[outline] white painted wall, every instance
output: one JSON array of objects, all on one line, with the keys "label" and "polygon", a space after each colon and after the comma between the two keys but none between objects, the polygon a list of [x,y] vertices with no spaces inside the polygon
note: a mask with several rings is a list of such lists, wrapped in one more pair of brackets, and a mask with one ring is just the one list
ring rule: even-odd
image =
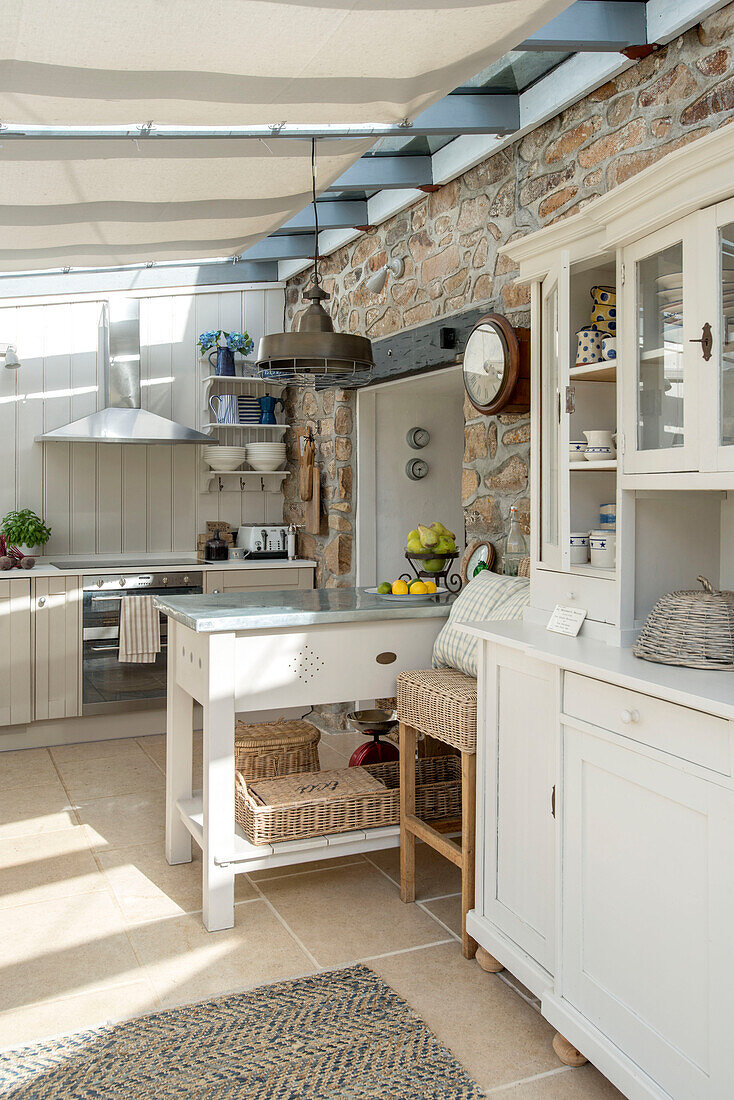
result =
[{"label": "white painted wall", "polygon": [[[54,530],[46,554],[190,551],[195,548],[195,538],[208,519],[232,522],[282,519],[282,495],[256,492],[199,493],[200,454],[199,447],[35,443],[34,436],[92,412],[103,404],[103,388],[97,356],[97,327],[102,299],[107,297],[102,290],[99,299],[0,306],[0,343],[15,342],[22,367],[15,371],[0,368],[0,440],[3,468],[0,477],[0,517],[11,508],[29,507],[41,514]],[[208,329],[247,330],[256,342],[264,334],[282,330],[283,289],[252,290],[239,288],[222,291],[168,291],[140,298],[142,407],[195,427],[207,422],[200,379],[207,373],[195,344],[199,333]]]},{"label": "white painted wall", "polygon": [[[438,520],[457,533],[459,546],[463,544],[463,516],[461,504],[461,479],[464,444],[463,383],[460,369],[445,370],[361,391],[359,395],[359,430],[365,437],[359,440],[358,494],[360,584],[371,584],[381,580],[393,580],[409,568],[404,555],[407,533],[420,522],[429,523]],[[405,472],[406,462],[415,457],[422,457],[430,466],[428,477],[418,482],[410,481]],[[413,426],[425,427],[431,434],[431,442],[421,451],[411,450],[405,438]]]}]

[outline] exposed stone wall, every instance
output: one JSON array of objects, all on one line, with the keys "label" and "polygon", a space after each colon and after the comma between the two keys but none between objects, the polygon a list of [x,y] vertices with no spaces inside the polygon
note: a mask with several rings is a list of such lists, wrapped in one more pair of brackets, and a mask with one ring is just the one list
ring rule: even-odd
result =
[{"label": "exposed stone wall", "polygon": [[[734,76],[732,72],[734,2],[658,52],[652,54],[531,133],[325,259],[323,269],[337,328],[376,338],[478,305],[506,314],[515,325],[529,325],[529,291],[516,283],[514,267],[498,255],[500,245],[578,211],[586,204],[674,150],[731,120],[734,109]],[[470,535],[490,537],[501,550],[511,504],[516,503],[527,513],[527,482],[530,439],[528,418],[478,416],[467,401],[463,497]],[[301,548],[320,560],[319,583],[331,585],[353,583],[352,536],[354,494],[353,443],[342,419],[343,434],[327,406],[328,396],[300,395],[291,399],[296,424],[322,416],[322,452],[325,468],[326,515],[321,536],[301,540]],[[362,280],[394,256],[406,259],[404,278],[389,280],[380,295],[369,294]],[[287,311],[291,323],[298,317],[306,275],[293,281],[287,292]],[[286,519],[301,520],[291,481],[286,483]],[[349,395],[337,393],[336,403],[345,413],[353,408]],[[349,493],[339,478],[350,478]]]}]

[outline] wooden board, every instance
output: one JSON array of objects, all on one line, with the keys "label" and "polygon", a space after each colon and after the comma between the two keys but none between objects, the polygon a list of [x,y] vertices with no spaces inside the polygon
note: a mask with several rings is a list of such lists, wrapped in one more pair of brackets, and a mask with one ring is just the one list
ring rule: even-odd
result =
[{"label": "wooden board", "polygon": [[305,503],[304,518],[304,525],[307,532],[313,534],[319,534],[321,518],[320,513],[320,468],[317,466],[313,466],[312,483],[312,489],[310,499]]}]

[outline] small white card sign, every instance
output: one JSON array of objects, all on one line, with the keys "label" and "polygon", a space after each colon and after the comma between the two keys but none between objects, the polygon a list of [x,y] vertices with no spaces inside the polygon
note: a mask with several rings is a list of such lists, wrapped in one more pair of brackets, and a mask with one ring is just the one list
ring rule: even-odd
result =
[{"label": "small white card sign", "polygon": [[578,635],[587,613],[586,609],[557,605],[556,606],[547,624],[547,630],[574,637]]}]

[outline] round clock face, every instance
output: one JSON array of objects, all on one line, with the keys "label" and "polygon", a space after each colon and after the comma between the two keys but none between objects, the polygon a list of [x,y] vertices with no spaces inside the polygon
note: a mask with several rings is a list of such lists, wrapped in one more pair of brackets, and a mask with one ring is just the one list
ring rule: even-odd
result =
[{"label": "round clock face", "polygon": [[475,328],[466,345],[463,360],[463,372],[466,391],[473,404],[480,409],[487,408],[496,400],[504,385],[508,362],[507,347],[501,334],[492,323],[483,323]]}]

